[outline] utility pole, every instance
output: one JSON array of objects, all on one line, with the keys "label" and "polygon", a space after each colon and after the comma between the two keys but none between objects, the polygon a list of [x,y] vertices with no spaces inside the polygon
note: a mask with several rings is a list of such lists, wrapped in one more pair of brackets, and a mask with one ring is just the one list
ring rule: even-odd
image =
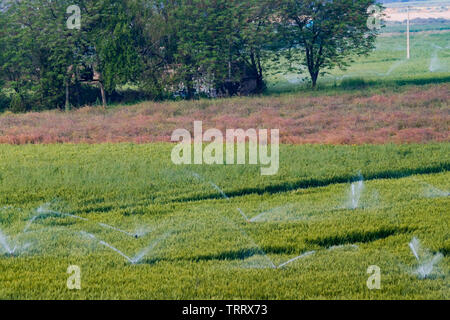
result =
[{"label": "utility pole", "polygon": [[410,59],[410,20],[409,5],[407,8],[407,59]]}]

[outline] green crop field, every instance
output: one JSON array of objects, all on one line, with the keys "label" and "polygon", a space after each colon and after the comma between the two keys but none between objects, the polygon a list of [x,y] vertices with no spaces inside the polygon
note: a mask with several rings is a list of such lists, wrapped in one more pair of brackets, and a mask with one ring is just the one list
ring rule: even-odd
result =
[{"label": "green crop field", "polygon": [[[171,144],[130,144],[0,146],[0,299],[32,298],[41,299],[128,298],[149,299],[217,299],[222,298],[269,299],[449,299],[450,237],[449,231],[450,143],[433,143],[425,145],[336,146],[307,145],[303,146],[281,145],[280,170],[276,176],[262,177],[258,166],[174,166],[170,160]],[[82,274],[82,291],[69,291],[66,286],[68,265],[80,266]],[[381,290],[369,290],[366,283],[370,275],[366,270],[373,265],[379,266],[381,274]],[[417,259],[408,245],[415,237]]]},{"label": "green crop field", "polygon": [[[164,314],[224,316],[220,300],[237,300],[232,315],[255,314],[245,300],[268,301],[269,318],[276,318],[270,300],[450,300],[450,0],[414,1],[160,1],[28,1],[0,1],[0,300],[154,300]],[[165,305],[157,300],[202,300],[185,304],[182,312],[177,304]],[[176,165],[175,156],[186,158],[200,164]],[[231,136],[244,143],[229,154]],[[386,5],[386,16],[370,5],[379,3]],[[378,32],[371,28],[383,20],[384,27]],[[213,140],[218,147],[225,141],[223,151],[206,143]],[[410,59],[407,58],[407,33],[410,37]],[[274,175],[264,175],[264,169],[275,169]],[[207,310],[201,304],[219,306]]]}]

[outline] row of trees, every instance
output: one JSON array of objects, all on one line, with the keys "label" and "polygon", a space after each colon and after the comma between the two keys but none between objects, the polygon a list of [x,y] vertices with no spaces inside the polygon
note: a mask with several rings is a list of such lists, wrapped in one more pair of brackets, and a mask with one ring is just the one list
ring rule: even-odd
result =
[{"label": "row of trees", "polygon": [[[0,2],[0,84],[3,96],[10,97],[9,106],[16,111],[24,111],[30,108],[41,109],[83,104],[94,86],[99,89],[102,104],[106,105],[108,98],[114,97],[119,87],[129,86],[153,99],[161,99],[177,95],[190,99],[200,94],[211,96],[260,93],[265,89],[264,75],[269,71],[280,69],[281,61],[299,72],[308,72],[314,87],[321,72],[336,67],[345,67],[356,55],[368,53],[373,49],[377,31],[368,27],[367,23],[370,14],[367,9],[375,0],[128,0],[69,0],[10,0]],[[74,4],[81,10],[80,28],[69,28],[67,23],[73,13],[66,10]]]}]

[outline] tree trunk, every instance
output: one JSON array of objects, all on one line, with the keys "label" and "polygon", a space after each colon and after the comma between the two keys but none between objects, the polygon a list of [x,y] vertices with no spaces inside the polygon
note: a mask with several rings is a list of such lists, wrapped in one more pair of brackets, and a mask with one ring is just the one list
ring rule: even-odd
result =
[{"label": "tree trunk", "polygon": [[192,81],[193,77],[191,74],[187,74],[185,77],[185,85],[187,93],[186,99],[189,100],[193,99],[194,97],[194,90]]},{"label": "tree trunk", "polygon": [[98,81],[101,93],[102,102],[102,106],[105,110],[107,105],[107,104],[105,91],[104,86],[101,80],[99,81]]},{"label": "tree trunk", "polygon": [[80,106],[81,104],[81,95],[80,91],[81,87],[80,80],[81,77],[80,76],[79,70],[80,69],[76,68],[75,75],[75,90],[76,96],[77,106]]},{"label": "tree trunk", "polygon": [[[106,109],[107,103],[106,99],[106,95],[103,83],[103,79],[102,72],[99,70],[97,70],[98,75],[98,79],[99,86],[101,93],[102,103],[103,109]],[[93,66],[94,78],[95,78],[96,69],[100,69],[100,60],[98,54],[96,56],[96,65]]]},{"label": "tree trunk", "polygon": [[259,94],[263,92],[266,88],[264,80],[263,71],[261,63],[261,58],[259,52],[254,53],[253,49],[250,54],[251,67],[253,76],[255,77],[256,83],[256,87],[253,93]]},{"label": "tree trunk", "polygon": [[70,102],[69,85],[69,80],[66,80],[65,91],[65,110],[68,111],[70,110]]},{"label": "tree trunk", "polygon": [[256,85],[257,85],[256,89],[256,93],[263,93],[266,88],[266,86],[262,75],[258,75],[257,77],[257,81]]},{"label": "tree trunk", "polygon": [[188,85],[187,88],[187,98],[188,100],[192,100],[194,97],[194,90],[192,86],[193,85]]},{"label": "tree trunk", "polygon": [[81,86],[79,81],[77,81],[76,84],[75,88],[76,92],[77,102],[77,106],[80,106],[81,104]]},{"label": "tree trunk", "polygon": [[261,62],[261,57],[259,51],[257,54],[257,92],[260,93],[264,92],[266,88],[266,85],[264,79],[263,70]]},{"label": "tree trunk", "polygon": [[312,74],[311,72],[312,87],[315,88],[316,88],[318,76],[319,73],[317,72],[313,72]]}]

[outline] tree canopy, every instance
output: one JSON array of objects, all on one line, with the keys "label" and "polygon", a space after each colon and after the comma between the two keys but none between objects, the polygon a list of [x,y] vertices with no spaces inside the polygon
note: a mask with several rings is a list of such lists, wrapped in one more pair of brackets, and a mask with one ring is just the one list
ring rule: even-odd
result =
[{"label": "tree canopy", "polygon": [[79,27],[69,28],[68,22],[72,17],[73,0],[18,0],[0,2],[0,104],[14,111],[38,110],[52,108],[69,108],[73,105],[82,105],[97,100],[104,105],[120,96],[119,89],[137,92],[137,98],[160,99],[178,97],[190,99],[202,95],[212,97],[260,93],[265,90],[265,77],[269,64],[275,64],[279,55],[284,55],[293,65],[305,66],[296,70],[301,73],[308,71],[314,87],[321,72],[336,67],[346,67],[355,56],[368,53],[373,49],[377,31],[367,27],[368,9],[376,0],[354,0],[307,0],[80,0],[75,3],[81,17]]},{"label": "tree canopy", "polygon": [[358,55],[366,54],[373,50],[378,30],[367,26],[370,15],[369,7],[376,3],[371,0],[342,0],[338,1],[320,0],[303,1],[299,0],[286,0],[281,6],[281,14],[280,29],[284,36],[285,54],[290,62],[296,62],[300,67],[299,73],[304,66],[310,74],[312,85],[316,86],[317,80],[321,71],[336,67],[345,68]]}]

